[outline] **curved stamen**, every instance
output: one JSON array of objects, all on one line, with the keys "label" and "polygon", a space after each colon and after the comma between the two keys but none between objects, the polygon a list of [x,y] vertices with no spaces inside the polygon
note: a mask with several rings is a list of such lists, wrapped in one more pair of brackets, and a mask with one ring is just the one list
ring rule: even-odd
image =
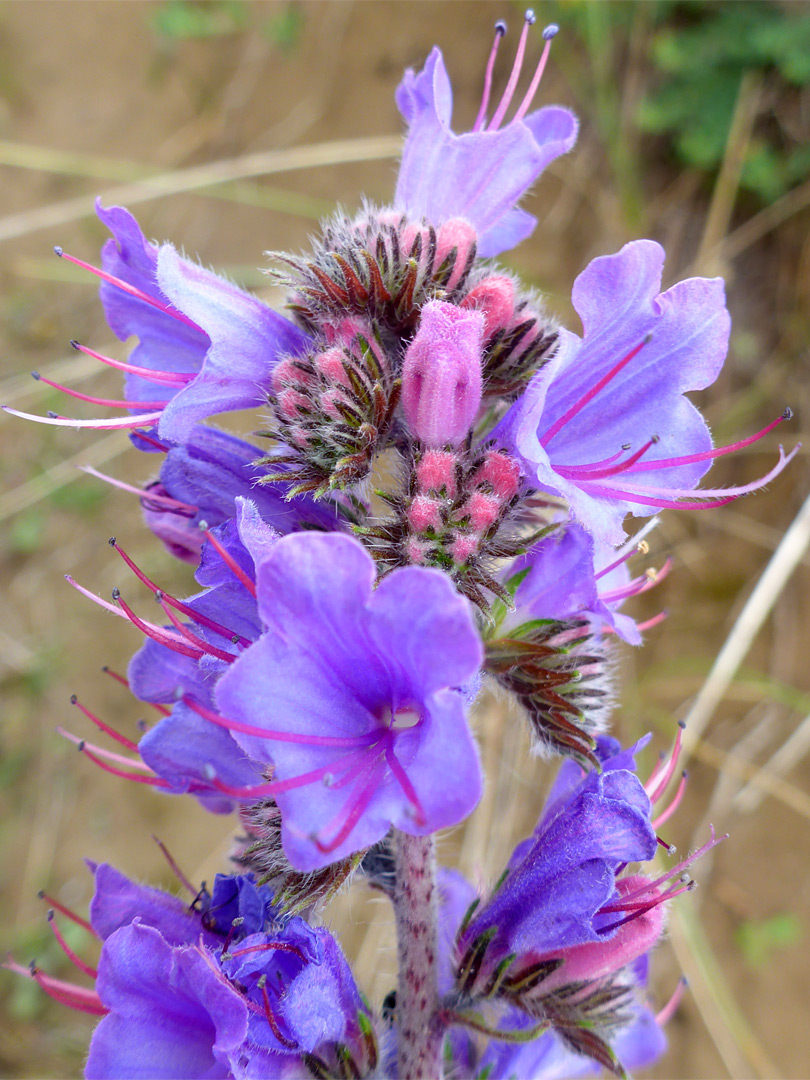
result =
[{"label": "curved stamen", "polygon": [[787,408],[780,416],[758,432],[735,443],[703,452],[690,455],[685,455],[667,459],[658,459],[643,463],[632,471],[636,473],[657,470],[700,462],[717,458],[744,448],[760,440],[781,423],[792,418],[793,414],[791,409]]},{"label": "curved stamen", "polygon": [[541,57],[530,85],[514,117],[512,122],[521,121],[528,111],[535,96],[545,69],[550,51],[552,40],[560,30],[556,24],[550,24],[543,31],[542,35],[545,43]]},{"label": "curved stamen", "polygon": [[204,331],[195,323],[181,312],[171,308],[127,282],[74,256],[65,253],[61,247],[56,246],[53,251],[61,258],[99,277],[103,280],[153,307],[159,311],[185,324],[192,329],[206,336]]},{"label": "curved stamen", "polygon": [[533,11],[527,10],[524,17],[524,23],[520,37],[512,70],[501,100],[493,117],[486,130],[491,131],[497,131],[509,107],[517,85],[522,67],[530,25],[534,25],[535,19]]},{"label": "curved stamen", "polygon": [[112,430],[134,428],[144,425],[148,426],[157,422],[162,414],[162,410],[143,414],[134,417],[111,419],[91,419],[87,420],[67,417],[57,414],[42,416],[18,410],[6,405],[0,405],[0,409],[12,415],[35,422],[55,426],[71,427],[79,429],[84,428],[99,430]]},{"label": "curved stamen", "polygon": [[605,603],[611,603],[644,593],[662,582],[670,573],[672,566],[672,559],[668,558],[658,571],[652,570],[628,582],[625,586],[598,594],[601,601]]},{"label": "curved stamen", "polygon": [[284,780],[275,780],[259,785],[247,787],[239,787],[225,784],[217,777],[213,766],[206,770],[206,777],[217,790],[236,798],[252,799],[304,787],[328,777],[338,770],[351,768],[359,756],[367,755],[368,751],[365,747],[359,751],[355,750],[334,760],[335,761],[304,774]]},{"label": "curved stamen", "polygon": [[199,526],[206,538],[221,557],[223,561],[237,578],[247,589],[254,598],[257,596],[256,591],[255,584],[209,529],[206,522],[200,522]]},{"label": "curved stamen", "polygon": [[9,958],[1,965],[12,971],[34,980],[47,995],[62,1004],[83,1012],[98,1016],[105,1016],[109,1011],[102,1004],[95,990],[88,989],[47,975],[34,965],[27,969],[16,963]]},{"label": "curved stamen", "polygon": [[140,759],[135,760],[98,746],[79,737],[61,726],[56,726],[55,731],[75,745],[82,751],[90,751],[99,757],[118,764],[131,767],[147,773],[152,773],[151,769]]},{"label": "curved stamen", "polygon": [[344,818],[343,823],[331,841],[324,843],[317,834],[312,838],[319,851],[326,854],[335,850],[345,841],[366,809],[378,788],[384,772],[385,766],[384,762],[378,760],[369,771],[367,781],[361,786],[356,784],[355,791],[346,802],[339,813],[326,827],[324,831],[333,827],[336,821]]},{"label": "curved stamen", "polygon": [[370,745],[379,740],[383,733],[374,730],[364,735],[347,737],[320,736],[266,729],[229,719],[201,705],[185,694],[180,700],[201,717],[230,731],[235,731],[273,741],[305,745],[341,748],[356,748]]},{"label": "curved stamen", "polygon": [[290,943],[273,941],[249,946],[241,948],[228,952],[228,958],[266,951],[280,951],[293,954],[299,958],[302,962],[306,962],[307,958],[298,947]]},{"label": "curved stamen", "polygon": [[[104,665],[101,669],[103,673],[108,675],[131,692],[129,681],[123,676]],[[163,705],[156,702],[147,702],[151,707],[165,716],[170,715],[171,709]]]},{"label": "curved stamen", "polygon": [[657,817],[651,822],[652,828],[657,829],[673,816],[678,808],[682,800],[688,781],[688,772],[684,770],[676,792],[669,806]]},{"label": "curved stamen", "polygon": [[683,731],[685,730],[685,721],[679,721],[673,747],[666,764],[662,766],[661,771],[656,775],[654,783],[652,778],[645,787],[648,796],[652,804],[656,803],[661,797],[666,789],[676,769],[682,746]]},{"label": "curved stamen", "polygon": [[136,743],[122,734],[100,719],[78,700],[77,696],[74,693],[70,698],[70,703],[78,708],[80,712],[101,730],[127,749],[133,752],[137,752],[138,748]]},{"label": "curved stamen", "polygon": [[74,339],[70,341],[71,347],[85,355],[97,360],[102,363],[128,374],[134,375],[159,384],[182,387],[186,385],[196,377],[193,373],[170,372],[142,367],[109,357],[85,346]]},{"label": "curved stamen", "polygon": [[500,43],[507,31],[507,24],[502,20],[498,20],[495,24],[495,36],[485,72],[483,95],[476,120],[471,130],[477,133],[482,127],[485,120],[491,92],[493,70]]},{"label": "curved stamen", "polygon": [[[681,887],[665,892],[649,902],[633,910],[623,918],[604,927],[599,928],[596,932],[601,935],[613,932],[622,926],[646,914],[663,903],[668,902],[684,892],[693,891],[698,883],[690,881]],[[626,910],[617,908],[614,910]]]},{"label": "curved stamen", "polygon": [[424,809],[413,785],[395,754],[392,746],[387,746],[384,752],[386,761],[392,773],[402,789],[406,798],[413,809],[415,822],[420,826],[425,826],[427,819]]},{"label": "curved stamen", "polygon": [[688,986],[688,981],[686,977],[682,976],[676,988],[667,1004],[662,1008],[655,1018],[657,1026],[662,1027],[666,1025],[675,1013],[683,997],[685,991]]},{"label": "curved stamen", "polygon": [[133,401],[117,399],[107,399],[88,395],[58,383],[43,376],[38,372],[32,370],[31,375],[37,381],[41,381],[55,389],[79,400],[93,404],[111,408],[135,409],[140,408],[162,410],[168,404],[168,400],[156,401]]},{"label": "curved stamen", "polygon": [[238,638],[238,644],[247,647],[252,644],[251,640],[237,634],[233,631],[177,599],[159,588],[137,565],[118,543],[116,537],[111,537],[109,542],[140,581],[156,595],[160,593],[167,603],[196,622],[219,634],[235,644],[234,638]]},{"label": "curved stamen", "polygon": [[653,436],[640,449],[636,451],[628,458],[608,468],[598,468],[594,465],[555,466],[555,471],[569,478],[577,480],[595,480],[607,478],[629,471],[652,446],[656,445],[659,441],[658,436]]},{"label": "curved stamen", "polygon": [[55,909],[79,926],[86,930],[95,937],[99,936],[89,921],[84,919],[42,890],[40,890],[37,895],[39,899],[43,900],[48,904],[49,908]]},{"label": "curved stamen", "polygon": [[113,598],[121,607],[126,617],[148,637],[174,651],[196,660],[200,659],[206,654],[203,650],[185,643],[182,638],[139,618],[123,599],[117,587],[113,592]]},{"label": "curved stamen", "polygon": [[135,773],[129,773],[119,769],[109,764],[86,748],[84,743],[80,742],[77,747],[79,751],[85,754],[92,762],[105,771],[120,778],[159,787],[169,788],[170,786],[167,781],[155,775],[143,775]]},{"label": "curved stamen", "polygon": [[54,914],[54,909],[49,909],[47,916],[47,920],[61,948],[70,961],[81,971],[92,978],[96,978],[98,973],[96,969],[84,961],[71,949],[55,921]]},{"label": "curved stamen", "polygon": [[158,592],[155,596],[166,616],[181,635],[193,645],[213,657],[230,664],[237,659],[236,655],[217,648],[192,632],[188,627],[183,624],[165,600],[162,593]]},{"label": "curved stamen", "polygon": [[294,1050],[299,1047],[299,1043],[293,1039],[288,1038],[282,1034],[278,1021],[272,1010],[270,1001],[266,986],[266,975],[261,975],[257,984],[260,988],[263,997],[264,1013],[266,1019],[275,1037],[283,1046],[289,1050]]},{"label": "curved stamen", "polygon": [[117,488],[153,502],[161,504],[172,510],[183,510],[195,513],[199,511],[199,507],[176,500],[169,496],[151,492],[146,489],[136,487],[118,479],[102,473],[89,465],[79,466],[80,471],[103,481]]},{"label": "curved stamen", "polygon": [[635,357],[652,338],[652,334],[647,334],[644,339],[612,368],[562,415],[546,432],[540,439],[541,446],[545,448],[560,430],[572,419],[618,375]]},{"label": "curved stamen", "polygon": [[194,897],[198,896],[199,891],[194,887],[186,876],[182,871],[164,843],[156,836],[152,833],[152,838],[158,846],[171,869],[179,881],[190,893]]}]

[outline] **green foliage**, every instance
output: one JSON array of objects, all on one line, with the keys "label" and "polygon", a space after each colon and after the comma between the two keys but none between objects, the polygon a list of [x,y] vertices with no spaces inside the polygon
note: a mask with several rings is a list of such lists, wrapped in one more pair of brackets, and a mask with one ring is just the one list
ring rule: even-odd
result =
[{"label": "green foliage", "polygon": [[306,22],[304,12],[297,4],[287,4],[275,15],[266,21],[261,32],[282,52],[288,54],[293,53],[299,44]]},{"label": "green foliage", "polygon": [[803,931],[799,918],[791,912],[784,912],[763,920],[743,922],[736,930],[736,940],[746,962],[752,968],[760,968],[770,961],[775,950],[795,945],[802,939]]},{"label": "green foliage", "polygon": [[644,99],[638,117],[641,127],[648,132],[671,135],[677,154],[686,164],[713,171],[722,160],[741,80],[745,72],[756,71],[762,76],[767,98],[767,116],[760,115],[743,167],[741,185],[767,203],[776,199],[805,177],[810,167],[810,150],[799,139],[789,113],[799,87],[810,83],[810,10],[800,5],[779,6],[754,0],[722,3],[679,3],[670,9],[668,21],[653,36],[652,60],[661,77],[658,88]]},{"label": "green foliage", "polygon": [[176,40],[213,38],[233,33],[245,28],[248,20],[248,6],[240,0],[212,0],[202,3],[191,0],[167,0],[158,6],[152,18],[152,24],[155,31],[161,37]]}]

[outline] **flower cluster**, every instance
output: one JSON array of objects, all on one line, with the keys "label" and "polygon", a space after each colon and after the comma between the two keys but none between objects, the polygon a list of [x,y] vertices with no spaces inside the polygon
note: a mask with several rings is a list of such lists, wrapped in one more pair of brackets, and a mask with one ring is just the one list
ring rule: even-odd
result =
[{"label": "flower cluster", "polygon": [[[33,968],[30,975],[54,998],[103,1017],[90,1044],[87,1077],[439,1077],[558,1077],[645,1065],[663,1051],[662,1025],[675,1001],[655,1018],[646,1001],[648,954],[663,933],[667,903],[691,887],[686,860],[667,870],[634,870],[668,846],[655,832],[679,803],[685,785],[656,813],[676,770],[678,744],[643,785],[633,755],[605,734],[616,694],[613,657],[620,638],[635,646],[662,615],[639,624],[621,605],[658,583],[670,566],[631,573],[629,560],[647,555],[650,523],[628,537],[626,521],[672,507],[707,509],[759,488],[785,467],[785,453],[764,478],[732,488],[697,488],[714,459],[760,438],[789,414],[733,446],[714,447],[707,425],[686,395],[715,381],[726,353],[730,324],[721,280],[693,278],[661,292],[664,252],[643,239],[590,263],[573,284],[582,337],[547,315],[541,300],[493,260],[531,233],[537,222],[516,204],[548,164],[575,145],[578,121],[562,106],[531,109],[557,27],[545,28],[540,58],[523,101],[512,103],[535,19],[527,12],[509,82],[497,106],[490,101],[498,48],[506,28],[498,23],[478,116],[470,132],[453,133],[451,86],[438,48],[418,73],[408,70],[396,96],[407,134],[393,203],[328,220],[306,254],[275,253],[274,279],[289,291],[287,316],[144,235],[126,209],[97,207],[110,233],[98,270],[58,249],[57,253],[99,275],[106,320],[120,340],[138,339],[127,361],[73,346],[126,375],[121,401],[74,396],[121,412],[116,419],[35,418],[61,426],[121,429],[157,467],[142,489],[103,478],[140,496],[145,524],[172,555],[193,565],[200,592],[181,599],[162,588],[112,539],[131,583],[106,600],[69,578],[79,592],[133,625],[144,638],[121,682],[159,716],[136,742],[72,698],[81,714],[119,745],[115,750],[63,731],[96,766],[169,795],[192,794],[208,811],[240,815],[233,857],[243,874],[218,877],[211,893],[192,887],[189,904],[99,866],[88,928],[103,942],[97,970],[64,948],[96,988],[81,988]],[[451,870],[434,879],[432,835],[472,814],[484,784],[469,711],[485,679],[508,693],[524,713],[536,753],[565,759],[536,831],[514,851],[499,882],[482,896]],[[334,937],[317,922],[324,904],[355,872],[392,899],[399,937],[400,983],[379,1012],[363,998]],[[258,408],[266,441],[256,446],[207,423],[218,412]],[[159,605],[154,619],[138,613],[135,588]]]}]

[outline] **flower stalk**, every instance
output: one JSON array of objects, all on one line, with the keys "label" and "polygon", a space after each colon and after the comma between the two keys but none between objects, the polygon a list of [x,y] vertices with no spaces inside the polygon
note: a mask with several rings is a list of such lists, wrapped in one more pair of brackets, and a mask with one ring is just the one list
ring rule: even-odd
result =
[{"label": "flower stalk", "polygon": [[394,897],[399,973],[397,997],[398,1055],[398,1076],[403,1080],[421,1080],[426,1077],[442,1078],[442,1026],[439,1016],[437,909],[435,844],[432,836],[417,837],[394,830],[393,840],[396,880]]}]

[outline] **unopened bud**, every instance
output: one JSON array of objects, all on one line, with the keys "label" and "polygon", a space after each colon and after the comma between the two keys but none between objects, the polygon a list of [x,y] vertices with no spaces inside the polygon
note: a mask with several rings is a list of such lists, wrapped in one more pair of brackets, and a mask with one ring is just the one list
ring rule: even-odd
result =
[{"label": "unopened bud", "polygon": [[457,445],[465,438],[476,418],[482,394],[482,348],[484,316],[478,311],[465,311],[450,303],[434,299],[423,306],[419,330],[406,351],[402,374],[402,401],[405,417],[414,435],[427,447]]}]

